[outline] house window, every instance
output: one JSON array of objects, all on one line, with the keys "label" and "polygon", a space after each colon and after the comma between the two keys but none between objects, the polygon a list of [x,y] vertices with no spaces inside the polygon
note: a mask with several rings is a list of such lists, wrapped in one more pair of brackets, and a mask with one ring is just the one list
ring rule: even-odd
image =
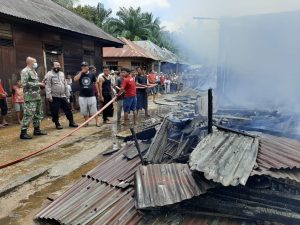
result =
[{"label": "house window", "polygon": [[12,29],[11,24],[7,23],[0,22],[0,46],[11,47],[13,46],[13,40]]},{"label": "house window", "polygon": [[141,67],[142,66],[140,62],[131,62],[131,69],[136,69],[137,67]]},{"label": "house window", "polygon": [[110,70],[116,70],[114,71],[118,70],[118,62],[116,61],[107,61],[106,64],[106,66],[108,66]]},{"label": "house window", "polygon": [[49,44],[45,44],[44,48],[46,53],[57,54],[62,54],[62,46],[58,46]]},{"label": "house window", "polygon": [[95,56],[95,51],[89,50],[84,50],[84,55],[89,56]]}]

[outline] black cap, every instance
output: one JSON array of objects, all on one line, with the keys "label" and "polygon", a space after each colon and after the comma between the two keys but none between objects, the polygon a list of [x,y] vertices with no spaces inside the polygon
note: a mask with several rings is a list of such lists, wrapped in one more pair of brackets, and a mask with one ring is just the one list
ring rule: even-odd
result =
[{"label": "black cap", "polygon": [[90,65],[86,62],[82,62],[81,65],[81,67],[85,66],[89,66]]},{"label": "black cap", "polygon": [[95,69],[97,68],[93,65],[90,65],[89,68],[90,70],[95,68]]}]

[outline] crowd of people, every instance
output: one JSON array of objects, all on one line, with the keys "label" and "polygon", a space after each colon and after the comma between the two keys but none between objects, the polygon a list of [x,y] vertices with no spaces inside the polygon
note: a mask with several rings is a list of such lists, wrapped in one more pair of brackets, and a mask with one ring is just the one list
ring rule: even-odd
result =
[{"label": "crowd of people", "polygon": [[[133,124],[137,124],[137,115],[143,110],[145,117],[149,117],[148,106],[148,96],[152,94],[154,102],[157,93],[172,93],[181,91],[182,87],[182,83],[181,76],[173,75],[158,74],[153,71],[147,72],[147,67],[138,67],[133,70],[126,68],[122,68],[121,71],[111,71],[109,67],[104,66],[102,73],[98,75],[96,67],[85,62],[81,63],[79,72],[75,75],[73,80],[71,75],[65,76],[58,61],[51,62],[51,69],[47,73],[41,82],[36,71],[38,65],[36,59],[27,56],[26,62],[26,66],[21,72],[20,78],[13,87],[13,91],[12,101],[17,115],[17,119],[21,126],[20,139],[32,139],[27,130],[32,121],[34,129],[33,135],[47,135],[46,132],[40,129],[40,124],[43,117],[42,100],[40,90],[45,88],[46,98],[48,102],[53,123],[57,129],[64,129],[59,120],[59,112],[62,110],[69,122],[69,127],[75,128],[79,126],[74,122],[73,110],[75,98],[74,92],[79,91],[79,96],[78,100],[80,108],[80,112],[85,121],[96,114],[100,108],[104,107],[102,114],[103,124],[111,123],[110,119],[114,114],[114,104],[108,104],[114,102],[114,97],[116,97],[117,113],[117,122],[125,125],[129,125],[129,114],[133,113]],[[7,114],[7,104],[6,99],[8,95],[3,88],[0,79],[0,105],[2,121],[0,129],[8,125],[6,118]],[[96,126],[100,126],[99,117],[95,117]],[[124,116],[122,121],[122,112]]]}]

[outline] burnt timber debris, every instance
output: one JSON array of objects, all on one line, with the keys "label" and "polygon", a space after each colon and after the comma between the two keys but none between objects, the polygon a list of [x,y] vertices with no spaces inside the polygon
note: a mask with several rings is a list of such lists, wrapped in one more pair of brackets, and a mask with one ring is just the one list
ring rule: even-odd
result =
[{"label": "burnt timber debris", "polygon": [[[286,137],[273,136],[273,131],[261,133],[236,129],[233,123],[249,123],[255,116],[248,117],[244,114],[233,114],[222,120],[222,116],[212,117],[214,125],[209,132],[208,115],[202,116],[195,112],[195,98],[184,93],[176,98],[167,98],[160,100],[159,104],[170,106],[169,101],[176,109],[166,115],[159,126],[155,126],[156,134],[148,140],[143,139],[136,142],[140,149],[140,154],[134,142],[130,141],[117,152],[112,154],[101,164],[83,176],[83,178],[61,196],[46,207],[35,218],[39,220],[53,220],[61,224],[104,224],[133,225],[137,224],[154,225],[173,224],[220,225],[300,225],[300,142]],[[142,165],[141,156],[146,165]]]}]

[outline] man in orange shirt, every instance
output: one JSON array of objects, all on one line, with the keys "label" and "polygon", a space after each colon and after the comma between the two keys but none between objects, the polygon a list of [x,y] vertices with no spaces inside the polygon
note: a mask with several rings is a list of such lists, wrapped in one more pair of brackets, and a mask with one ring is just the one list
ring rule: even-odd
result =
[{"label": "man in orange shirt", "polygon": [[148,83],[152,86],[154,86],[150,88],[150,91],[153,96],[153,102],[154,102],[156,97],[157,91],[157,87],[156,82],[157,78],[157,74],[152,70],[150,74],[148,76]]}]

